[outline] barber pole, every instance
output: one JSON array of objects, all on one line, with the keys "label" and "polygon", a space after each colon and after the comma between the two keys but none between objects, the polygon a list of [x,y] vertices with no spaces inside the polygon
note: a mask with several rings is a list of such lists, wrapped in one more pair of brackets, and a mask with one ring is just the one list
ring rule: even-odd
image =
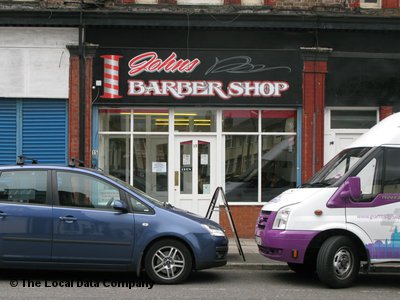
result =
[{"label": "barber pole", "polygon": [[119,94],[119,59],[123,56],[115,55],[105,55],[101,56],[104,60],[104,88],[103,95],[100,97],[110,99],[119,98],[123,98]]}]

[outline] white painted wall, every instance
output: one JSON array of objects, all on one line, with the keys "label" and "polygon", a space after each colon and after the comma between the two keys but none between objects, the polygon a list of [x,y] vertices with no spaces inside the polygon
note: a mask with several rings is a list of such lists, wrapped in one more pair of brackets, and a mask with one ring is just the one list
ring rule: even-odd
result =
[{"label": "white painted wall", "polygon": [[34,28],[12,27],[0,27],[0,97],[11,98],[68,98],[69,76],[69,53],[66,47],[68,44],[78,45],[78,29],[72,28]]}]

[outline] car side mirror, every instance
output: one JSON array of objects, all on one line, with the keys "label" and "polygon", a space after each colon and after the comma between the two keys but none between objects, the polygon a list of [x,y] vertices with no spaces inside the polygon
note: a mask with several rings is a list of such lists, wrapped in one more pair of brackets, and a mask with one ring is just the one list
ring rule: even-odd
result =
[{"label": "car side mirror", "polygon": [[349,197],[352,199],[359,199],[361,196],[361,187],[360,178],[358,177],[350,177],[345,181],[343,190],[341,191],[340,196],[343,200]]},{"label": "car side mirror", "polygon": [[121,212],[124,213],[128,212],[128,207],[124,201],[119,200],[115,200],[113,204],[113,208],[116,210]]}]

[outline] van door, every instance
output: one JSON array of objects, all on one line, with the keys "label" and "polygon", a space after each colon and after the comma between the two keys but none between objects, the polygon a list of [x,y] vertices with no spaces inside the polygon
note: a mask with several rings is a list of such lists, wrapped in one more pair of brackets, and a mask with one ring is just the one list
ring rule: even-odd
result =
[{"label": "van door", "polygon": [[368,234],[372,242],[366,246],[370,253],[370,257],[372,261],[387,260],[400,260],[400,236],[399,232],[400,228],[400,148],[391,147],[380,150],[364,164],[355,175],[360,177],[362,195],[360,201],[353,201],[346,207],[346,214],[347,222],[355,224]]}]

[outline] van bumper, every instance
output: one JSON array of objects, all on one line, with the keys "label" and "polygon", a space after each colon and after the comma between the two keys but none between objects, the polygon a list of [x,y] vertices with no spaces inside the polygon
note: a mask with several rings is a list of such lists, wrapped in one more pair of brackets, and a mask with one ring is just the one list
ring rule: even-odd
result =
[{"label": "van bumper", "polygon": [[286,262],[303,264],[306,251],[313,238],[320,232],[318,231],[312,231],[276,230],[256,230],[256,240],[260,254],[271,259]]}]

